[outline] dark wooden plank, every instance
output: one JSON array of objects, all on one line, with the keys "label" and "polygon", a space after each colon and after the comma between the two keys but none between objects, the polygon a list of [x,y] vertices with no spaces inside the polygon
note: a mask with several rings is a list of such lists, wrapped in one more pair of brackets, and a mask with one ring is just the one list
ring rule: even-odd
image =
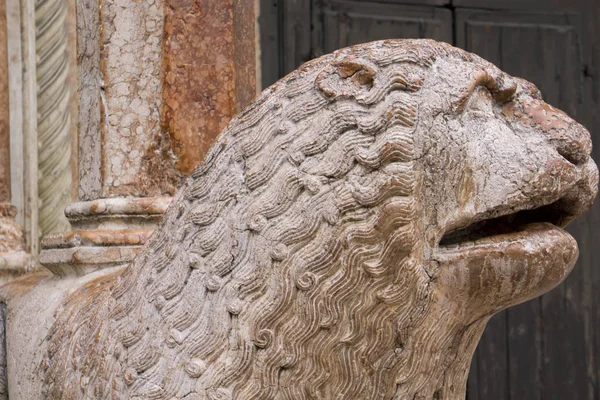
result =
[{"label": "dark wooden plank", "polygon": [[[589,227],[588,239],[584,243],[579,242],[580,252],[580,259],[577,267],[589,271],[590,281],[589,281],[591,293],[587,297],[589,298],[590,316],[589,326],[586,330],[588,343],[586,351],[588,360],[586,374],[588,381],[592,391],[592,399],[600,399],[600,267],[600,201],[597,199],[592,209],[585,217]],[[600,113],[596,110],[600,107],[596,106],[591,116],[592,126],[597,127],[594,145],[592,156],[598,162],[600,159],[600,137],[597,136],[600,132]],[[600,68],[596,68],[596,73],[600,73]]]},{"label": "dark wooden plank", "polygon": [[561,399],[565,398],[582,399],[589,399],[585,371],[586,367],[584,339],[583,319],[580,298],[572,292],[572,288],[581,280],[581,268],[573,272],[566,282],[542,298],[543,340],[543,358],[541,396],[545,399]]},{"label": "dark wooden plank", "polygon": [[311,35],[310,18],[311,2],[303,0],[260,0],[259,23],[261,54],[261,85],[264,89],[311,58]]},{"label": "dark wooden plank", "polygon": [[[569,227],[569,231],[575,231],[579,243],[580,257],[575,272],[581,272],[581,304],[574,304],[582,315],[584,332],[581,341],[585,349],[585,365],[576,366],[576,373],[585,378],[585,385],[587,389],[587,399],[600,399],[600,272],[599,268],[600,264],[600,201],[597,199],[590,212],[577,222],[573,227]],[[600,159],[600,107],[599,103],[600,73],[600,21],[600,1],[584,1],[577,9],[583,17],[581,38],[584,64],[583,104],[578,118],[591,132],[594,145],[592,156],[597,163]],[[570,278],[565,282],[568,286],[571,282]],[[571,291],[579,290],[576,286]]]},{"label": "dark wooden plank", "polygon": [[445,6],[451,4],[451,0],[377,0],[377,3],[387,3],[396,4],[409,5],[430,6]]},{"label": "dark wooden plank", "polygon": [[281,54],[283,58],[282,65],[284,75],[291,72],[304,63],[312,58],[311,49],[311,2],[306,0],[282,0],[282,22],[281,20],[282,32],[283,50]]},{"label": "dark wooden plank", "polygon": [[269,86],[280,78],[282,70],[280,56],[280,25],[279,16],[281,12],[281,8],[278,0],[260,0],[258,21],[260,37],[260,57],[261,79],[260,86],[263,89]]},{"label": "dark wooden plank", "polygon": [[7,359],[6,336],[6,303],[2,302],[0,304],[0,400],[8,400],[8,382]]},{"label": "dark wooden plank", "polygon": [[375,40],[394,38],[422,38],[426,37],[448,42],[452,42],[452,11],[446,8],[423,7],[395,4],[385,4],[378,2],[334,0],[316,2],[313,11],[313,44],[316,55],[326,54],[339,48]]},{"label": "dark wooden plank", "polygon": [[[404,1],[390,0],[386,3],[379,1],[375,2],[334,0],[315,0],[311,1],[299,0],[261,0],[259,19],[261,38],[262,87],[264,88],[310,59],[346,46],[373,40],[404,37],[428,37],[452,42],[452,12],[445,8],[411,6],[404,3],[434,4],[439,5],[448,4],[448,0],[429,0],[425,3],[411,0]],[[313,26],[311,30],[311,19]]]},{"label": "dark wooden plank", "polygon": [[483,9],[509,10],[512,11],[519,10],[533,12],[547,12],[551,11],[555,12],[560,11],[571,11],[580,8],[587,2],[592,2],[596,0],[516,0],[515,0],[452,0],[452,5],[455,7],[463,7]]},{"label": "dark wooden plank", "polygon": [[479,352],[476,351],[471,362],[468,381],[467,382],[466,400],[474,400],[479,398],[479,373],[478,375],[479,369],[478,359],[479,357]]},{"label": "dark wooden plank", "polygon": [[538,298],[505,311],[507,316],[508,332],[508,346],[509,352],[508,356],[509,378],[509,399],[516,399],[541,400],[541,391],[542,347],[542,330],[540,304],[542,300]]},{"label": "dark wooden plank", "polygon": [[[589,307],[589,319],[586,329],[586,343],[587,367],[586,374],[591,391],[591,398],[600,399],[600,260],[600,199],[596,199],[593,207],[584,217],[587,224],[587,231],[586,239],[579,242],[580,258],[576,268],[581,268],[589,272],[584,278],[586,285],[586,307]],[[583,116],[585,124],[589,127],[592,134],[593,144],[592,156],[597,163],[600,161],[600,40],[600,24],[596,24],[600,17],[600,3],[596,3],[586,14],[585,37],[594,39],[586,49],[592,48],[592,55],[585,71],[584,96],[586,103],[585,112]]]},{"label": "dark wooden plank", "polygon": [[486,328],[474,357],[477,359],[476,370],[472,367],[469,382],[472,377],[477,380],[477,386],[473,387],[470,383],[468,385],[468,395],[469,400],[476,400],[480,399],[493,400],[502,400],[509,399],[508,350],[507,333],[507,321],[505,313],[500,313],[491,318]]}]

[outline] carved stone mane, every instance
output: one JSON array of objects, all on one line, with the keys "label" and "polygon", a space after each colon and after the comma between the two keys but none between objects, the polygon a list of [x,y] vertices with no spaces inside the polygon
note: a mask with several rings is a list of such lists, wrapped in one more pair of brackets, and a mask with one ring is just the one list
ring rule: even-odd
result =
[{"label": "carved stone mane", "polygon": [[[540,293],[561,282],[576,258],[572,240],[553,230],[552,241],[537,233],[540,245],[552,253],[556,238],[569,249],[556,275],[536,273],[508,294],[502,293],[471,314],[462,311],[464,290],[450,291],[448,281],[458,287],[461,280],[443,272],[446,257],[430,258],[443,232],[461,227],[468,217],[444,217],[439,210],[452,209],[452,203],[433,202],[434,176],[442,176],[439,188],[461,186],[463,192],[477,192],[480,182],[461,173],[460,181],[442,168],[429,173],[421,160],[444,149],[426,146],[428,133],[440,131],[444,115],[461,115],[477,87],[486,88],[496,101],[505,101],[517,91],[514,81],[483,59],[445,44],[426,40],[392,40],[344,49],[309,62],[268,89],[225,129],[202,165],[195,170],[173,201],[159,228],[129,268],[86,285],[69,296],[48,337],[49,345],[44,365],[46,398],[330,399],[455,398],[463,397],[470,358],[490,314]],[[446,114],[433,112],[431,91],[420,90],[432,79],[465,83],[439,101]],[[483,219],[480,209],[502,215],[502,208],[482,201],[467,193],[455,208],[473,211],[468,218]],[[511,210],[534,208],[561,199],[570,183],[545,192]],[[590,165],[587,174],[569,175],[593,199],[595,172]],[[535,97],[532,87],[521,82],[525,95]],[[585,141],[573,151],[590,154]],[[590,205],[587,196],[573,216]],[[452,171],[454,160],[445,160],[446,169]]]}]

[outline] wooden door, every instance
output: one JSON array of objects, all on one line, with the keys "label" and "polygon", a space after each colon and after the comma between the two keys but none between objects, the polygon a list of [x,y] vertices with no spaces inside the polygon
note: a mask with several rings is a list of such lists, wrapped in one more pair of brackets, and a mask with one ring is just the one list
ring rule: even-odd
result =
[{"label": "wooden door", "polygon": [[[262,84],[266,87],[307,60],[349,45],[387,38],[427,37],[448,42],[484,57],[508,73],[535,82],[548,102],[564,110],[590,130],[595,145],[593,157],[600,162],[600,115],[597,110],[600,94],[600,39],[596,21],[600,21],[600,1],[594,0],[278,0],[261,0],[260,26],[262,58]],[[469,400],[522,399],[542,400],[600,399],[600,358],[600,200],[590,212],[567,229],[576,237],[580,246],[580,258],[575,269],[563,284],[546,295],[500,313],[490,321],[473,360],[469,378],[468,395]]]}]

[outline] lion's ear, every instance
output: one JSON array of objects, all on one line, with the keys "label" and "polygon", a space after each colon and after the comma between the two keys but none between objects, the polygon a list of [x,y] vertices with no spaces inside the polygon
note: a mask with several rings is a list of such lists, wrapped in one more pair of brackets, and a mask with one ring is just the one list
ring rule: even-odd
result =
[{"label": "lion's ear", "polygon": [[498,71],[491,71],[481,66],[477,66],[470,71],[465,80],[466,84],[460,88],[457,98],[453,103],[453,110],[458,113],[462,112],[470,96],[477,87],[484,87],[488,89],[496,101],[503,103],[511,99],[517,90],[517,83],[513,79]]},{"label": "lion's ear", "polygon": [[376,67],[368,62],[364,60],[356,58],[346,57],[327,66],[316,78],[316,85],[320,92],[329,98],[348,97],[355,97],[361,93],[370,90],[373,85],[376,74]]}]

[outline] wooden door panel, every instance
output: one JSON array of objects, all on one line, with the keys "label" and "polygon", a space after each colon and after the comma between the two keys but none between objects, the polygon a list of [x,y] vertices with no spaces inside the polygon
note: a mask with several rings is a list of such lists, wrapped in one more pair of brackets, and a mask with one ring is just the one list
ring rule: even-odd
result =
[{"label": "wooden door panel", "polygon": [[376,2],[330,0],[322,3],[320,8],[313,11],[313,48],[316,56],[328,53],[343,47],[375,40],[394,38],[433,38],[441,41],[452,42],[452,11],[446,8],[430,7],[421,7],[397,4],[387,4]]},{"label": "wooden door panel", "polygon": [[452,0],[452,6],[457,7],[462,7],[483,9],[504,10],[521,10],[529,12],[546,12],[569,11],[580,8],[586,4],[596,0],[509,0]]},{"label": "wooden door panel", "polygon": [[573,14],[554,15],[550,14],[516,14],[508,12],[495,11],[463,10],[458,9],[456,13],[456,32],[457,46],[477,54],[490,61],[509,74],[524,78],[536,84],[548,102],[562,109],[576,118],[582,104],[583,70],[580,36],[580,16]]},{"label": "wooden door panel", "polygon": [[435,5],[448,5],[450,0],[389,0],[367,1],[332,0],[260,0],[259,26],[260,30],[262,85],[263,89],[310,59],[350,45],[381,39],[398,38],[432,38],[451,43],[453,38],[452,11],[445,7],[416,6],[410,4]]},{"label": "wooden door panel", "polygon": [[259,25],[261,56],[261,87],[265,88],[296,68],[312,58],[311,41],[311,0],[259,0]]},{"label": "wooden door panel", "polygon": [[431,6],[448,6],[451,4],[451,0],[377,0],[373,1],[367,0],[363,2],[370,3],[375,3],[375,2],[379,3],[400,4],[408,5]]}]

